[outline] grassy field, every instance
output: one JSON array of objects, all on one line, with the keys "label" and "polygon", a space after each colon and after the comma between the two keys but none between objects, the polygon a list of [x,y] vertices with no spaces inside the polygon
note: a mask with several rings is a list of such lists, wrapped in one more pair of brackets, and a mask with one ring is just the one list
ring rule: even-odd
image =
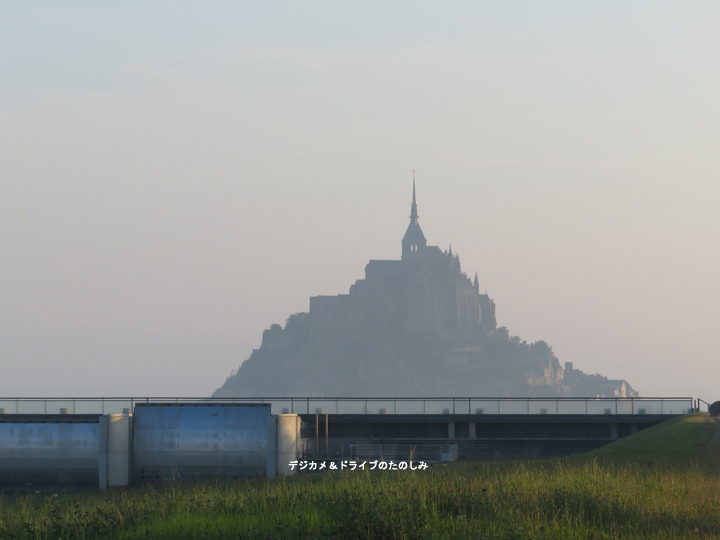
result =
[{"label": "grassy field", "polygon": [[720,538],[720,445],[712,441],[717,431],[715,421],[706,415],[692,415],[651,428],[593,453],[568,459],[539,462],[464,462],[434,466],[427,471],[367,472],[335,472],[277,480],[251,480],[205,484],[150,486],[96,493],[0,497],[0,538],[117,538],[122,539],[249,538],[450,538],[555,539],[642,538],[653,539]]}]

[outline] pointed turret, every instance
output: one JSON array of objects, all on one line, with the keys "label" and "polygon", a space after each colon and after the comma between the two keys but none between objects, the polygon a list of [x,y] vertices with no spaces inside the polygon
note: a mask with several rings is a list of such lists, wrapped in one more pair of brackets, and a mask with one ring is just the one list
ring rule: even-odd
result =
[{"label": "pointed turret", "polygon": [[479,282],[477,272],[475,272],[474,280],[473,285],[474,289],[479,292]]},{"label": "pointed turret", "polygon": [[413,196],[411,206],[411,210],[410,223],[402,240],[402,260],[410,260],[420,251],[425,248],[427,242],[418,222],[418,216],[416,195],[414,171],[413,172]]},{"label": "pointed turret", "polygon": [[413,194],[411,206],[411,214],[410,219],[416,222],[417,222],[418,217],[417,206],[416,195],[416,191],[415,178],[413,173]]}]

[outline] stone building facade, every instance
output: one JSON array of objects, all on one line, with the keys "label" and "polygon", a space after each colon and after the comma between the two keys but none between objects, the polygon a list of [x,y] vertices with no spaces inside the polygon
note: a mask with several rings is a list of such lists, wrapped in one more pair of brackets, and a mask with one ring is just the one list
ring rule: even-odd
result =
[{"label": "stone building facade", "polygon": [[473,281],[462,271],[459,258],[451,249],[443,251],[437,246],[429,246],[418,221],[417,202],[414,183],[409,226],[401,242],[401,260],[372,260],[365,266],[365,279],[358,280],[351,286],[348,294],[311,297],[309,313],[311,332],[314,339],[343,341],[354,335],[371,335],[379,337],[402,334],[431,333],[438,335],[472,334],[480,329],[491,330],[496,326],[494,302],[487,294],[480,294],[477,273]]}]

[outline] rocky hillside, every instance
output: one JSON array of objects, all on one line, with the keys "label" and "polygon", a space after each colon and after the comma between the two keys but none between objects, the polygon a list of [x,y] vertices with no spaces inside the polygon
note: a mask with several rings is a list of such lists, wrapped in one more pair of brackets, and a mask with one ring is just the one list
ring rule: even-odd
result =
[{"label": "rocky hillside", "polygon": [[577,369],[564,370],[549,345],[543,341],[528,343],[510,334],[504,326],[490,331],[478,328],[474,334],[461,336],[428,333],[395,335],[389,338],[370,335],[358,336],[341,342],[312,339],[308,313],[297,313],[288,318],[285,327],[275,324],[264,331],[261,345],[215,393],[215,397],[243,396],[254,397],[290,396],[371,397],[494,396],[498,397],[563,396],[584,397],[638,395],[626,381],[608,379],[599,375],[588,375]]}]

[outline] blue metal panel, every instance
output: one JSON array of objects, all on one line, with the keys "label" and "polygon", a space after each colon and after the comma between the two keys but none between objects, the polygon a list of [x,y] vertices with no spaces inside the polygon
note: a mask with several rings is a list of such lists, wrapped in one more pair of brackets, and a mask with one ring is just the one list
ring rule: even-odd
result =
[{"label": "blue metal panel", "polygon": [[134,410],[133,463],[133,481],[137,483],[167,479],[189,480],[216,477],[259,476],[265,474],[267,466],[267,434],[270,404],[138,404]]},{"label": "blue metal panel", "polygon": [[96,421],[91,423],[66,421],[61,422],[43,421],[28,422],[12,421],[2,421],[0,425],[0,486],[25,486],[29,484],[33,486],[82,485],[98,485],[99,451],[99,426]]}]

